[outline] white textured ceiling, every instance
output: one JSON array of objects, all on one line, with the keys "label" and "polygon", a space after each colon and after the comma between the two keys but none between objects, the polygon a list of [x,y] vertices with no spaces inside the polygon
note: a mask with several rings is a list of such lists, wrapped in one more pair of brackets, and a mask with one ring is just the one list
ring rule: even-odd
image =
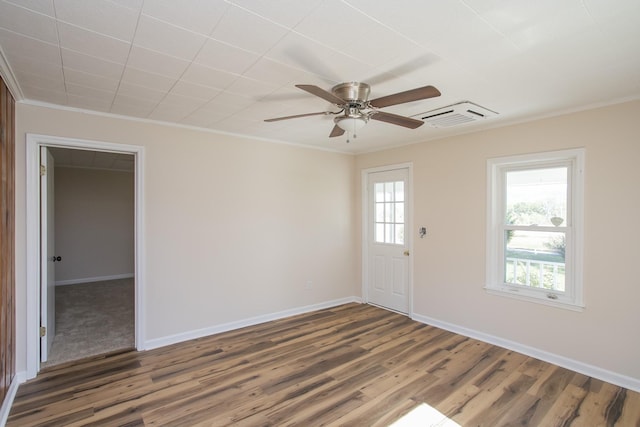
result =
[{"label": "white textured ceiling", "polygon": [[[640,98],[640,0],[397,0],[393,1],[341,0],[0,0],[0,70],[19,101],[44,103],[167,122],[279,141],[350,152],[361,152],[435,138],[622,100]],[[500,113],[486,121],[445,129],[435,129],[426,125],[414,130],[371,120],[349,145],[345,137],[327,138],[333,126],[331,117],[319,116],[267,123],[265,118],[333,110],[328,102],[295,88],[293,84],[313,84],[329,90],[336,82],[363,81],[373,85],[370,99],[431,84],[443,92],[441,97],[384,108],[389,112],[409,116],[467,100]]]}]

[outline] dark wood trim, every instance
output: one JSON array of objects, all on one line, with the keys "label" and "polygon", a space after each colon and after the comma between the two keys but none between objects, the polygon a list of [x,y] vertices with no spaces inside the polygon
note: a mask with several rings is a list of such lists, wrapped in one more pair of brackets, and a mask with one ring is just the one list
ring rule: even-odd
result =
[{"label": "dark wood trim", "polygon": [[15,144],[15,102],[5,83],[0,78],[0,233],[0,400],[4,400],[15,374],[15,271],[14,261],[15,209],[14,204],[15,172],[14,168]]},{"label": "dark wood trim", "polygon": [[36,379],[20,386],[8,422],[7,426],[154,425],[189,426],[321,426],[387,426],[417,407],[428,404],[462,426],[640,426],[640,394],[518,353],[417,322],[401,315],[368,305],[348,304],[144,352],[124,352],[67,364],[42,371]]}]

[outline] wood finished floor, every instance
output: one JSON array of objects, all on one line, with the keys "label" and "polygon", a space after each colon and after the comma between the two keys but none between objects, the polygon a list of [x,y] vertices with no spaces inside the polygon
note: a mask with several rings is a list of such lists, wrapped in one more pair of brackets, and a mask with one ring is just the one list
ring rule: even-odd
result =
[{"label": "wood finished floor", "polygon": [[[117,426],[225,426],[318,426],[322,425],[371,426],[388,426],[421,404],[429,405],[462,426],[640,426],[640,394],[524,355],[413,321],[406,317],[368,305],[348,304],[145,352],[126,352],[50,368],[31,381],[20,386],[9,417],[7,426]],[[423,421],[416,426],[437,425]]]}]

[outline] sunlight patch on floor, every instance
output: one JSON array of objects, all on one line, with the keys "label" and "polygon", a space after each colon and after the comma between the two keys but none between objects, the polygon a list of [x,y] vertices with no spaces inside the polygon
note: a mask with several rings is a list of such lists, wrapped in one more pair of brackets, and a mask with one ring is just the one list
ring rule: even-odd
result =
[{"label": "sunlight patch on floor", "polygon": [[418,406],[389,426],[392,427],[461,427],[460,425],[447,417],[436,409],[425,403],[423,403]]}]

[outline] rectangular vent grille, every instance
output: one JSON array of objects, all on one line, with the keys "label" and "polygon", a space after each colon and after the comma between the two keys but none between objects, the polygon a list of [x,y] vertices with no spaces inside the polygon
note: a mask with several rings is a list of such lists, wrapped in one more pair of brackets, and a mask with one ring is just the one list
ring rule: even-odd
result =
[{"label": "rectangular vent grille", "polygon": [[413,116],[413,117],[422,119],[430,126],[438,128],[451,127],[479,121],[497,115],[497,113],[470,102],[463,102],[427,112]]}]

